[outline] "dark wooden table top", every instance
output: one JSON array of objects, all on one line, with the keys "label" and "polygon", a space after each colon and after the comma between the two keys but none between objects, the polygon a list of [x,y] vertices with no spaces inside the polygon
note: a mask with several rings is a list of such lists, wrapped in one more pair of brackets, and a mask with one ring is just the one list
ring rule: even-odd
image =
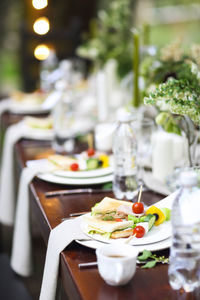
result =
[{"label": "dark wooden table top", "polygon": [[[199,291],[194,294],[187,294],[182,291],[173,291],[169,285],[167,272],[169,266],[160,264],[152,269],[143,269],[137,265],[136,273],[130,283],[122,287],[113,287],[106,284],[101,278],[98,272],[97,268],[93,268],[80,270],[77,264],[96,260],[95,250],[83,246],[73,242],[68,246],[66,250],[61,253],[60,274],[64,288],[69,299],[74,300],[89,300],[96,299],[100,300],[115,299],[120,300],[129,299],[148,300],[163,299],[167,300],[176,299],[200,299]],[[48,198],[45,197],[45,192],[59,189],[74,188],[73,187],[49,183],[35,178],[30,185],[30,189],[31,209],[36,218],[40,228],[42,237],[47,245],[49,233],[51,229],[60,224],[62,218],[67,217],[69,213],[81,211],[88,211],[95,203],[99,201],[105,196],[113,196],[112,193],[106,194],[82,194]],[[19,171],[24,166],[26,161],[33,158],[37,155],[50,149],[50,142],[38,141],[34,141],[22,139],[15,145],[15,160]],[[161,195],[151,192],[144,192],[142,200],[148,205],[153,203],[163,198]],[[170,250],[164,250],[157,253],[160,255],[168,255]]]}]

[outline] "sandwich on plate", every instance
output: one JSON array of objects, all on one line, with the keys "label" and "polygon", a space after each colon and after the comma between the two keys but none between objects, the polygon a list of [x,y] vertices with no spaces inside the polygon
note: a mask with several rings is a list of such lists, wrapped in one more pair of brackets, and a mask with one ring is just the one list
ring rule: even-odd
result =
[{"label": "sandwich on plate", "polygon": [[155,225],[159,225],[163,222],[168,219],[169,221],[169,213],[166,218],[165,210],[166,213],[166,207],[163,211],[153,205],[151,209],[144,210],[139,214],[134,213],[134,209],[135,203],[113,199],[114,198],[105,197],[102,201],[98,203],[92,208],[91,213],[84,215],[83,219],[85,231],[91,235],[97,234],[105,237],[109,239],[114,239],[125,238],[129,237],[133,235],[137,238],[140,238],[147,234],[152,228]]}]

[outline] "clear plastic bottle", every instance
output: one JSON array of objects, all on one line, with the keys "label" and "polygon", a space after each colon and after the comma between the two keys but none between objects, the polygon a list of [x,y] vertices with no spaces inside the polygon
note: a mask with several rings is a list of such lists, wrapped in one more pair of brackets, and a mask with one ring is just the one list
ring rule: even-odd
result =
[{"label": "clear plastic bottle", "polygon": [[200,286],[200,190],[197,186],[197,174],[193,171],[186,171],[181,174],[180,179],[181,187],[174,201],[172,209],[172,229],[173,233],[172,238],[172,245],[170,251],[170,263],[168,271],[170,286],[176,290],[183,288],[187,292],[191,292]]},{"label": "clear plastic bottle", "polygon": [[118,116],[119,123],[114,134],[113,143],[114,170],[113,187],[113,191],[116,198],[121,199],[125,198],[130,200],[133,199],[136,190],[138,186],[137,181],[136,156],[136,139],[131,125],[132,119],[132,115],[127,113],[123,113]]}]

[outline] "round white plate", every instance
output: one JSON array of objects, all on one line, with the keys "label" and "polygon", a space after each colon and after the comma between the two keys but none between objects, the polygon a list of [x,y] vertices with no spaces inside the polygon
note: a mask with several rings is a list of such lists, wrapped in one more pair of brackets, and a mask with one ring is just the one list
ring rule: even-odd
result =
[{"label": "round white plate", "polygon": [[113,176],[112,174],[104,176],[91,178],[71,178],[55,176],[54,174],[48,173],[44,173],[42,174],[38,174],[37,177],[45,181],[53,183],[68,185],[88,185],[101,184],[105,183],[110,182],[113,180]]},{"label": "round white plate", "polygon": [[38,129],[28,128],[27,132],[24,135],[25,138],[37,140],[52,140],[54,135],[53,132],[53,130],[49,129],[50,130],[46,130]]},{"label": "round white plate", "polygon": [[22,120],[21,122],[16,125],[21,127],[18,128],[24,133],[23,136],[25,138],[37,140],[52,140],[54,135],[53,130],[51,129],[47,129],[33,128],[29,126]]},{"label": "round white plate", "polygon": [[[165,222],[158,226],[153,226],[153,228],[142,238],[138,238],[134,237],[130,240],[129,244],[132,245],[145,245],[159,242],[164,240],[170,237],[172,233],[171,226],[171,222]],[[114,239],[108,239],[103,236],[99,234],[92,234],[87,233],[87,224],[82,219],[81,226],[81,230],[92,239],[98,240],[98,241],[102,242],[106,242],[112,244],[124,243],[128,238]]]},{"label": "round white plate", "polygon": [[112,173],[113,172],[113,168],[112,167],[108,167],[106,168],[102,168],[94,170],[82,171],[78,171],[74,172],[72,171],[68,171],[58,170],[54,172],[54,175],[62,177],[77,178],[90,178],[104,176]]},{"label": "round white plate", "polygon": [[[141,252],[145,250],[154,251],[164,250],[165,249],[170,248],[171,244],[171,238],[168,238],[164,240],[159,242],[145,245],[134,245],[134,247],[139,251],[137,252]],[[96,240],[82,241],[76,240],[76,242],[84,246],[92,249],[96,249],[103,246],[105,244],[101,242]]]},{"label": "round white plate", "polygon": [[28,114],[26,113],[34,114],[38,114],[45,113],[49,111],[48,109],[42,107],[42,105],[27,105],[15,102],[11,100],[10,99],[9,107],[9,111],[13,113],[20,114]]}]

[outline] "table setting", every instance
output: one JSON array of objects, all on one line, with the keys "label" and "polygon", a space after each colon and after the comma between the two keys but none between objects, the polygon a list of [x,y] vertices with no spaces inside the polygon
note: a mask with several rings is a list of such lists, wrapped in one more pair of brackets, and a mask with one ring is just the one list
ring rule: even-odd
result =
[{"label": "table setting", "polygon": [[[132,24],[132,5],[130,0],[111,0],[106,10],[99,11],[89,26],[90,30],[76,50],[75,56],[60,61],[57,68],[39,74],[44,91],[38,89],[31,93],[14,90],[9,97],[0,101],[0,113],[2,124],[6,128],[2,151],[0,179],[0,223],[13,229],[10,263],[13,271],[19,276],[30,277],[35,273],[34,256],[34,230],[38,229],[37,236],[44,241],[45,254],[40,261],[43,265],[41,287],[37,297],[41,300],[54,300],[60,292],[60,282],[69,300],[112,299],[140,298],[159,299],[185,299],[185,292],[195,296],[199,285],[199,221],[197,199],[199,195],[199,167],[200,83],[199,60],[200,46],[194,44],[187,48],[179,40],[158,48],[150,43],[150,24],[137,25],[138,19]],[[21,118],[20,122],[9,125],[9,116],[15,114]]]},{"label": "table setting", "polygon": [[[6,224],[13,224],[15,214],[15,220],[12,251],[11,258],[11,266],[16,273],[22,276],[30,276],[32,269],[32,251],[30,225],[30,217],[29,186],[35,177],[40,180],[50,183],[66,186],[66,193],[63,189],[59,194],[59,190],[50,191],[45,197],[55,199],[56,196],[79,194],[85,196],[94,192],[87,187],[112,182],[113,178],[113,169],[110,167],[91,170],[65,170],[57,168],[46,159],[41,160],[30,160],[26,162],[26,166],[21,172],[16,208],[16,213],[14,213],[14,201],[9,201],[13,196],[7,196],[7,203],[4,207],[7,211],[2,213],[2,221]],[[152,128],[150,135],[148,132],[148,142],[145,138],[144,132],[140,131],[141,122],[137,120],[132,125],[136,135],[136,140],[140,141],[137,154],[139,162],[143,162],[137,167],[152,168],[152,172],[149,178],[145,170],[139,178],[146,187],[155,191],[163,195],[171,195],[154,204],[159,207],[165,206],[171,209],[172,203],[178,192],[171,194],[171,190],[166,187],[165,180],[167,175],[174,170],[174,161],[179,157],[178,145],[181,149],[184,141],[180,139],[179,140],[159,132],[154,136],[155,132]],[[83,216],[76,218],[62,218],[57,226],[51,230],[48,240],[46,259],[43,278],[40,295],[40,299],[55,299],[55,296],[57,283],[60,253],[73,241],[82,246],[91,249],[96,250],[101,247],[106,243],[113,245],[118,244],[122,245],[126,243],[126,240],[110,242],[103,238],[96,238],[86,233],[82,224]],[[145,250],[155,252],[170,248],[171,244],[171,230],[169,226],[163,226],[157,231],[151,231],[148,239],[134,244],[134,239],[128,241],[127,244],[132,246],[139,254]],[[14,145],[21,137],[30,138],[31,134],[38,129],[31,129],[29,134],[25,133],[24,128],[34,120],[27,119],[22,122],[12,126],[8,129],[6,134],[3,158],[3,162],[13,164],[13,149]],[[163,179],[156,167],[162,160],[160,155],[160,151],[164,153],[165,157],[162,164],[169,165],[169,159],[172,159],[172,164],[169,169],[164,169],[163,165],[161,169],[163,173]],[[109,142],[106,150],[110,149],[110,141],[115,133],[113,129],[109,134]],[[46,137],[55,138],[51,128]],[[160,148],[156,150],[156,138]],[[72,155],[66,156],[63,157],[73,159]],[[12,176],[8,174],[10,182]],[[154,156],[155,162],[150,158]],[[39,139],[43,136],[38,134]],[[94,149],[91,146],[88,150]],[[20,127],[24,130],[20,132]],[[166,155],[170,155],[168,160]],[[105,134],[105,140],[108,138]],[[100,194],[99,190],[95,191]],[[37,135],[33,138],[37,139]],[[138,189],[135,194],[137,195]]]},{"label": "table setting", "polygon": [[[83,218],[82,216],[71,220],[67,220],[63,222],[51,231],[48,243],[46,259],[44,270],[43,280],[40,295],[40,299],[54,299],[56,290],[57,280],[59,261],[59,255],[61,251],[65,249],[68,244],[74,240],[77,240],[77,242],[87,247],[95,249],[103,247],[101,242],[95,244],[95,241],[88,241],[88,243],[83,243],[87,236],[81,228],[81,219]],[[165,238],[163,244],[157,242],[153,242],[151,246],[145,244],[141,246],[135,246],[138,252],[141,252],[145,249],[149,249],[152,251],[164,249],[169,247],[171,243],[171,239],[167,238],[167,242]],[[173,200],[176,195],[174,193],[168,197],[162,200],[155,204],[159,207],[166,206],[171,207]],[[65,236],[65,239],[62,237]]]},{"label": "table setting", "polygon": [[[46,158],[42,160],[34,160],[26,162],[26,166],[21,172],[16,211],[11,262],[11,266],[16,273],[25,276],[29,276],[32,271],[32,252],[29,213],[30,215],[29,197],[28,193],[29,189],[29,185],[35,177],[49,183],[59,184],[69,186],[87,186],[110,182],[113,180],[112,169],[107,168],[85,171],[84,170],[78,171],[56,169],[55,165],[50,164]],[[83,216],[77,218],[61,221],[51,232],[48,241],[46,260],[43,279],[40,296],[40,299],[55,299],[60,253],[74,240],[80,245],[92,249],[97,249],[109,241],[103,239],[95,238],[85,233],[81,223]],[[148,241],[140,241],[138,244],[130,243],[139,253],[145,250],[150,251],[158,251],[166,249],[171,246],[171,233],[170,228],[163,228],[160,233],[160,237],[156,232],[152,231]],[[163,189],[159,182],[163,182],[159,174],[158,177],[155,176],[149,186],[150,189],[153,189],[153,180],[157,187],[156,191],[164,195],[172,194],[160,202],[155,203],[158,207],[163,205],[171,208],[173,200],[177,193],[173,194],[164,186]],[[145,146],[152,154],[155,149],[151,148],[151,143],[155,143],[156,137],[153,137],[153,129],[149,140],[142,145],[144,134],[140,135],[141,146],[138,151],[138,157],[143,160],[142,155],[147,156],[151,156],[141,147]],[[173,157],[172,141],[168,142],[169,137],[164,137],[162,144],[161,135],[158,134],[159,146],[163,145],[163,151],[166,151],[166,143],[171,143],[171,152],[169,158]],[[133,122],[133,129],[139,134],[140,127]],[[156,164],[160,163],[159,152],[154,154],[157,159]],[[144,183],[148,186],[145,182],[145,172],[142,172]],[[74,194],[68,188],[67,190],[68,194]],[[152,165],[150,159],[148,167]],[[81,194],[80,187],[77,193]],[[13,143],[17,142],[17,136],[15,139]],[[85,193],[90,194],[89,189]],[[155,169],[152,164],[153,173]],[[21,126],[21,124],[17,124],[16,126]],[[11,218],[13,221],[13,212]],[[127,242],[123,240],[122,244]],[[155,182],[156,178],[159,183]],[[177,156],[177,152],[173,155]],[[177,150],[177,143],[175,149]],[[115,245],[115,243],[110,244]]]},{"label": "table setting", "polygon": [[25,93],[17,90],[12,92],[12,93],[8,98],[4,99],[0,102],[0,111],[1,115],[4,111],[10,111],[11,113],[22,114],[36,114],[36,115],[49,112],[49,109],[43,108],[43,104],[48,96],[48,94],[40,91],[36,91],[31,93]]}]

